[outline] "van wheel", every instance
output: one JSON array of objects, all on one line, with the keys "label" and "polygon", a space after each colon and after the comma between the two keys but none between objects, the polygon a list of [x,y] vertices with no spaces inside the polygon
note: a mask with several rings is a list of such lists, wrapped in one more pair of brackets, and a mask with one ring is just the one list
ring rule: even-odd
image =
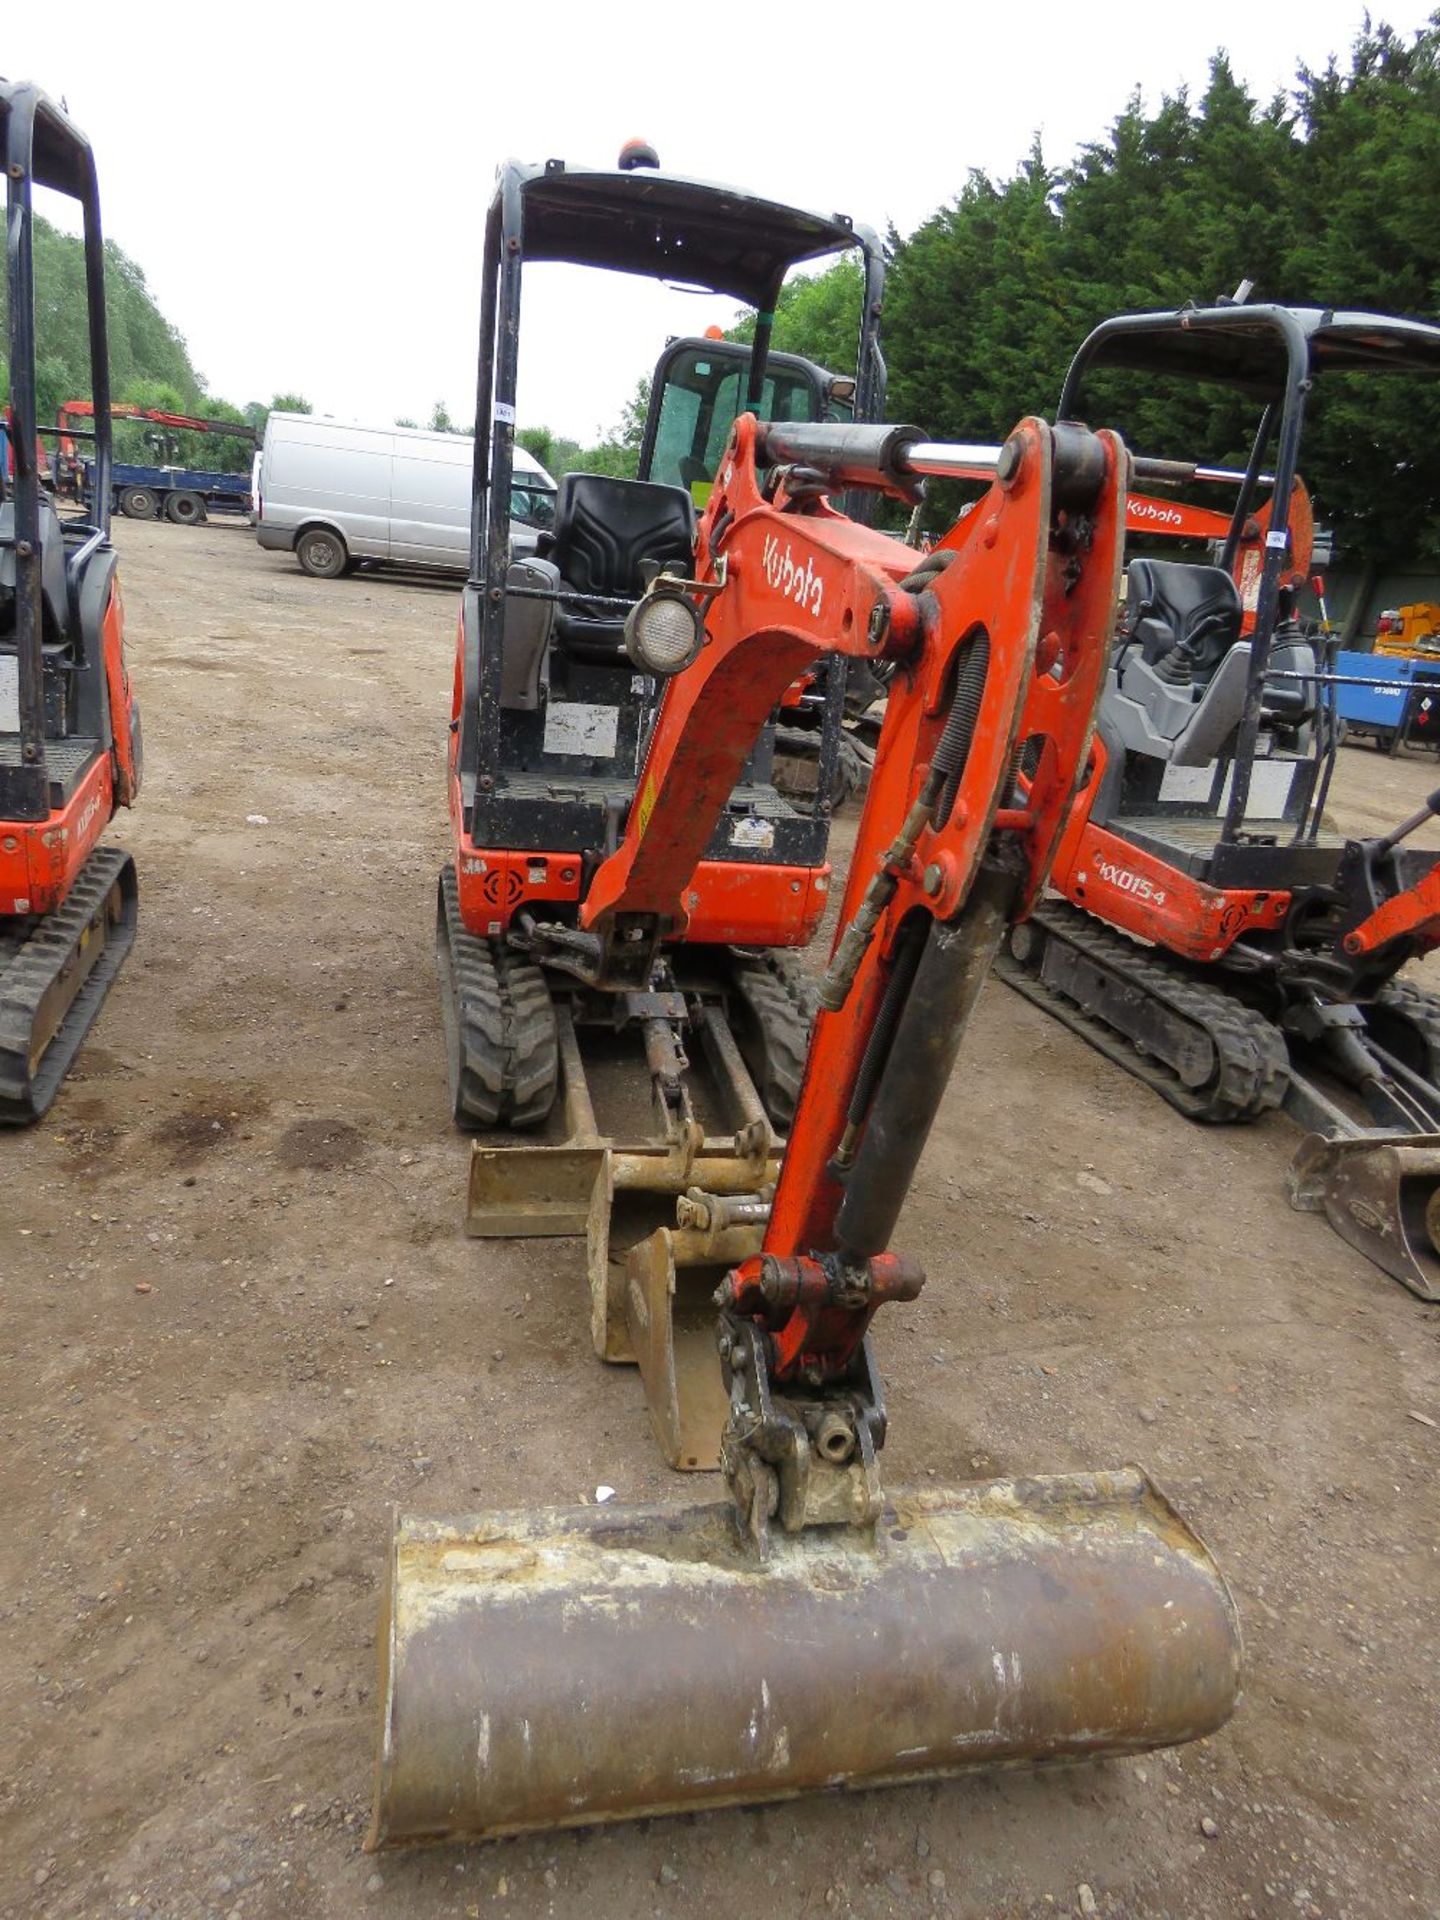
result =
[{"label": "van wheel", "polygon": [[302,570],[314,577],[329,579],[339,577],[347,568],[349,557],[343,541],[339,535],[328,529],[313,528],[303,533],[296,543],[295,552]]},{"label": "van wheel", "polygon": [[165,515],[171,522],[184,525],[197,525],[203,523],[207,518],[204,502],[200,495],[186,491],[170,493],[165,503]]},{"label": "van wheel", "polygon": [[153,519],[159,516],[160,506],[158,495],[152,490],[144,487],[131,487],[122,490],[119,499],[120,510],[125,516],[138,519]]}]

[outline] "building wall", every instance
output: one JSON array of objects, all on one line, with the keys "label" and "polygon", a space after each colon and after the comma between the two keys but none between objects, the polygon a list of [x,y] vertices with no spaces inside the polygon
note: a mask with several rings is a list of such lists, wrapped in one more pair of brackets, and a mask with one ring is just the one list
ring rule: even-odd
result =
[{"label": "building wall", "polygon": [[[1362,569],[1338,568],[1325,571],[1326,607],[1331,623],[1346,633],[1348,643],[1361,648],[1372,642],[1381,610],[1422,602],[1440,602],[1440,571],[1386,572],[1379,574],[1358,611],[1359,617],[1352,628],[1351,616],[1356,610],[1357,597],[1366,581]],[[1302,615],[1318,619],[1321,611],[1316,595],[1308,591],[1302,595]]]}]

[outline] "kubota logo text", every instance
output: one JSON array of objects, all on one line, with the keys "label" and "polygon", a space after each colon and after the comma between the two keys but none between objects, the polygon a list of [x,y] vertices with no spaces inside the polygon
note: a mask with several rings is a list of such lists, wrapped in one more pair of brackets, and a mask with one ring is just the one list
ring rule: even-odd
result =
[{"label": "kubota logo text", "polygon": [[1127,502],[1127,516],[1131,521],[1155,525],[1178,527],[1183,524],[1183,516],[1176,508],[1163,505],[1152,501],[1130,498]]},{"label": "kubota logo text", "polygon": [[803,567],[796,565],[788,540],[782,552],[777,538],[773,535],[766,538],[762,554],[763,570],[772,589],[793,600],[814,618],[820,618],[823,599],[823,580],[816,576],[808,560]]}]

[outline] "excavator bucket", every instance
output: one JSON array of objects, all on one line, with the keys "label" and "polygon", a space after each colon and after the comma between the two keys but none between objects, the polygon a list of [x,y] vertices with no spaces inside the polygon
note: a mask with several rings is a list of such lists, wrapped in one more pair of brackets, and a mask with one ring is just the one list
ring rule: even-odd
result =
[{"label": "excavator bucket", "polygon": [[1390,1133],[1371,1131],[1336,1137],[1314,1132],[1302,1141],[1287,1172],[1291,1206],[1302,1211],[1322,1212],[1339,1235],[1424,1301],[1440,1301],[1440,1134]]},{"label": "excavator bucket", "polygon": [[1144,1751],[1206,1735],[1225,1723],[1239,1695],[1241,1639],[1231,1595],[1206,1549],[1139,1469],[891,1494],[875,1530],[820,1527],[775,1538],[764,1558],[739,1533],[728,1505],[495,1514],[457,1521],[396,1520],[381,1636],[382,1724],[369,1848],[424,1839],[464,1840],[790,1797],[820,1788],[915,1781],[987,1765]]}]

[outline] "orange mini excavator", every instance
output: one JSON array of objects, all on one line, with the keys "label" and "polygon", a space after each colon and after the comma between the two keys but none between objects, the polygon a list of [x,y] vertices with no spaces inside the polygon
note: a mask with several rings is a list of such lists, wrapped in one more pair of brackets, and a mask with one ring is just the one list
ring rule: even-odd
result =
[{"label": "orange mini excavator", "polygon": [[[103,248],[95,167],[88,142],[61,109],[31,85],[0,82],[0,142],[7,174],[8,397],[5,458],[0,463],[0,1122],[29,1122],[48,1108],[134,938],[137,898],[133,861],[122,849],[98,844],[117,807],[132,804],[141,776],[140,718],[124,660],[121,600],[109,530],[110,423]],[[36,454],[36,312],[32,248],[32,190],[40,185],[78,201],[82,215],[95,427],[94,490],[80,517],[62,518],[42,484]]]},{"label": "orange mini excavator", "polygon": [[[881,1484],[887,1413],[871,1322],[886,1303],[915,1299],[926,1274],[891,1238],[994,951],[1039,895],[1084,767],[1115,618],[1130,458],[1116,436],[1023,420],[1003,447],[953,449],[877,423],[735,422],[697,528],[682,489],[570,475],[562,486],[549,577],[509,563],[506,522],[521,262],[559,258],[707,285],[762,309],[748,380],[764,380],[765,322],[786,263],[857,241],[851,225],[649,169],[581,172],[557,163],[503,168],[487,231],[477,458],[474,564],[462,611],[450,794],[457,865],[441,889],[441,971],[452,1041],[484,1022],[483,1045],[453,1060],[461,1093],[535,1127],[563,1084],[567,1139],[473,1146],[469,1219],[487,1236],[583,1235],[595,1346],[606,1359],[638,1362],[658,1439],[673,1466],[720,1469],[728,1497],[712,1504],[399,1519],[386,1584],[374,1845],[419,1838],[479,1837],[944,1774],[974,1765],[1142,1750],[1198,1737],[1224,1722],[1239,1687],[1239,1633],[1225,1583],[1196,1537],[1138,1469],[904,1491]],[[777,706],[802,675],[854,660],[893,666],[885,718],[812,1031],[772,950],[805,940],[826,897],[823,809],[794,822],[757,768]],[[855,489],[911,497],[919,476],[968,462],[989,471],[990,490],[930,561],[830,504]],[[770,981],[784,1008],[757,1020],[753,977]],[[669,1226],[627,1210],[667,1204]]]},{"label": "orange mini excavator", "polygon": [[[1304,424],[1314,385],[1440,378],[1440,326],[1379,313],[1233,303],[1105,320],[1079,348],[1059,402],[1062,420],[1079,418],[1093,374],[1112,369],[1249,396],[1257,418],[1248,468],[1234,474],[1234,511],[1219,522],[1219,565],[1133,558],[1124,620],[1107,675],[1089,774],[1054,863],[1054,898],[1014,931],[998,965],[1005,978],[1193,1119],[1244,1122],[1281,1107],[1307,1131],[1289,1173],[1292,1203],[1324,1214],[1345,1238],[1423,1299],[1440,1300],[1440,999],[1401,971],[1440,944],[1440,849],[1415,844],[1440,807],[1440,793],[1391,832],[1366,839],[1336,832],[1324,812],[1338,751],[1337,674],[1297,616],[1295,585],[1305,580],[1313,530],[1307,493],[1295,480]],[[1225,479],[1223,472],[1156,460],[1145,464],[1155,477]]]}]

